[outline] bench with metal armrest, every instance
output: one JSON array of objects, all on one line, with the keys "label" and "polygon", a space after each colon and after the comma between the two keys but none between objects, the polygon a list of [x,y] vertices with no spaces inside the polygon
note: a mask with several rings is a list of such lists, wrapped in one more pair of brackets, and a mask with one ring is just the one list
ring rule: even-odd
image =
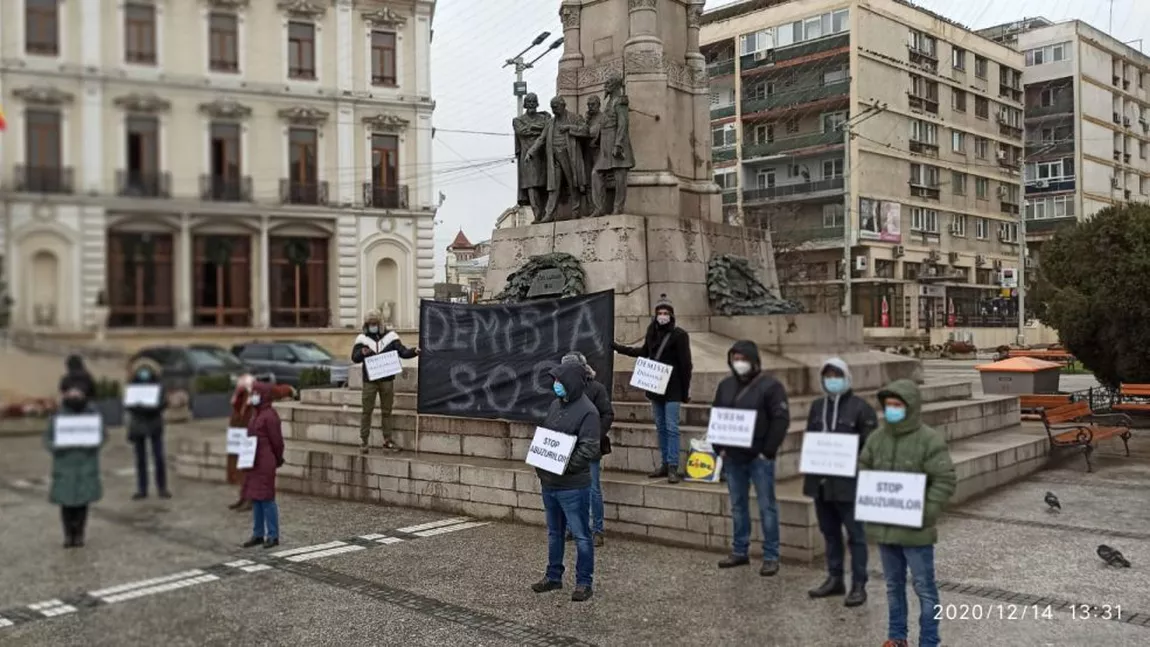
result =
[{"label": "bench with metal armrest", "polygon": [[1053,408],[1071,403],[1073,396],[1067,393],[1061,393],[1059,394],[1028,394],[1019,396],[1021,413],[1022,412],[1022,420],[1042,420],[1042,411],[1046,409]]},{"label": "bench with metal armrest", "polygon": [[[1120,413],[1106,414],[1095,414],[1086,400],[1041,410],[1042,419],[1050,441],[1052,451],[1060,447],[1081,447],[1086,461],[1088,471],[1092,471],[1090,456],[1094,450],[1094,446],[1100,441],[1116,437],[1121,438],[1125,446],[1126,456],[1130,455],[1128,442],[1131,436],[1130,430],[1133,425],[1129,416]],[[1108,424],[1096,424],[1099,419],[1113,421]]]},{"label": "bench with metal armrest", "polygon": [[1150,415],[1150,384],[1122,384],[1119,390],[1118,399],[1111,407],[1112,411],[1143,416]]}]

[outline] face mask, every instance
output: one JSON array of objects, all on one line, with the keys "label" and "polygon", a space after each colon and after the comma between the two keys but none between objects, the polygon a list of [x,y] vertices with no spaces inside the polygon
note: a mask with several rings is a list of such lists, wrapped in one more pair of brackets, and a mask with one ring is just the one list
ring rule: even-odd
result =
[{"label": "face mask", "polygon": [[368,330],[370,334],[378,334],[379,332],[379,327],[377,326],[369,326]]},{"label": "face mask", "polygon": [[253,393],[249,399],[249,403],[253,406],[259,406],[262,400],[261,395]]},{"label": "face mask", "polygon": [[670,315],[657,315],[656,320],[658,324],[664,326],[669,324],[671,319]]},{"label": "face mask", "polygon": [[147,380],[151,379],[151,373],[145,370],[143,371],[139,371],[137,374],[138,379]]},{"label": "face mask", "polygon": [[555,382],[553,385],[553,391],[557,397],[562,398],[560,399],[567,397],[567,392],[564,386],[559,382]]},{"label": "face mask", "polygon": [[843,392],[846,387],[846,382],[845,378],[837,377],[827,377],[823,379],[824,388],[827,392],[833,394],[838,394]]},{"label": "face mask", "polygon": [[744,376],[750,372],[752,368],[752,364],[748,361],[740,360],[731,362],[732,369],[738,376]]},{"label": "face mask", "polygon": [[67,398],[63,400],[64,407],[71,411],[81,411],[86,408],[87,402],[84,398]]},{"label": "face mask", "polygon": [[884,417],[888,423],[896,424],[905,420],[907,413],[906,408],[899,406],[886,405],[884,408]]}]

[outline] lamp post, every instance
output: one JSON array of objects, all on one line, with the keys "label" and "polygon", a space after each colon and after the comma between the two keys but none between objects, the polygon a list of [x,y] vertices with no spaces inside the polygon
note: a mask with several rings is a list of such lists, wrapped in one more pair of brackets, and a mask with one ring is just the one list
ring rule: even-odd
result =
[{"label": "lamp post", "polygon": [[514,66],[516,77],[513,87],[513,94],[516,98],[517,104],[517,116],[523,116],[523,98],[527,93],[527,86],[523,78],[523,73],[527,70],[532,68],[537,61],[563,44],[562,36],[556,40],[541,54],[531,61],[526,61],[524,57],[527,53],[544,42],[551,34],[545,31],[540,34],[523,50],[516,56],[505,61],[504,68]]}]

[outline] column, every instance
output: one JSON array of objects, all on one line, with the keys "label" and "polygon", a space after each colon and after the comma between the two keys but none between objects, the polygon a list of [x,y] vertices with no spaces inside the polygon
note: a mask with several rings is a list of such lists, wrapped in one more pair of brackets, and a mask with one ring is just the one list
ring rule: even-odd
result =
[{"label": "column", "polygon": [[337,104],[336,121],[338,170],[336,191],[338,204],[347,205],[354,205],[361,199],[357,190],[357,170],[362,164],[356,164],[354,157],[355,148],[354,111],[352,104],[341,102]]},{"label": "column", "polygon": [[643,49],[662,49],[662,42],[657,33],[658,23],[658,12],[656,8],[658,0],[628,0],[629,6],[629,32],[630,36],[626,42],[625,47],[629,48],[634,45],[642,43],[649,43],[657,47]]},{"label": "column", "polygon": [[415,63],[413,67],[415,74],[416,90],[415,94],[419,98],[431,98],[431,60],[430,52],[432,27],[430,16],[422,13],[424,4],[417,4],[417,11],[421,11],[414,24],[413,35],[415,42]]},{"label": "column", "polygon": [[[700,37],[701,21],[704,8],[705,0],[690,0],[686,8],[687,14],[687,41],[685,58],[688,66],[698,71],[703,71],[705,67],[705,58],[700,50]],[[736,50],[738,45],[736,37]]]},{"label": "column", "polygon": [[338,0],[336,12],[336,48],[337,80],[338,88],[341,94],[354,90],[353,40],[352,27],[353,20],[351,0]]},{"label": "column", "polygon": [[[83,149],[78,160],[72,160],[84,166],[76,174],[77,188],[86,193],[103,193],[104,169],[104,133],[106,129],[103,120],[103,84],[97,80],[85,79],[82,85],[82,93],[80,126],[83,130]],[[103,16],[101,0],[80,3],[81,19],[81,60],[86,69],[100,68],[102,49],[102,33],[101,28]]]},{"label": "column", "polygon": [[269,216],[263,213],[260,217],[260,226],[258,246],[259,269],[256,274],[259,278],[258,283],[258,305],[256,326],[260,328],[270,328],[269,272],[270,268],[269,241]]},{"label": "column", "polygon": [[566,100],[570,109],[581,112],[583,108],[578,105],[579,94],[577,81],[579,69],[583,67],[585,61],[581,48],[581,29],[582,11],[581,0],[565,0],[560,7],[559,12],[563,29],[563,53],[558,64],[557,93]]},{"label": "column", "polygon": [[176,325],[180,328],[188,328],[192,326],[192,276],[194,265],[192,238],[189,213],[182,213],[180,219],[180,229],[177,239],[177,249],[175,273],[177,280],[176,309]]}]

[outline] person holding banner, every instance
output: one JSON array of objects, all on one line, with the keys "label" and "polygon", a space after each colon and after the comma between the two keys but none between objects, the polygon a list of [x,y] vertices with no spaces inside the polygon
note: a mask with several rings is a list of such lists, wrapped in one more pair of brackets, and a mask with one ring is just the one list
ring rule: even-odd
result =
[{"label": "person holding banner", "polygon": [[271,548],[279,545],[279,521],[278,508],[275,498],[276,472],[284,463],[284,444],[280,418],[272,405],[272,388],[270,384],[256,382],[253,386],[249,401],[254,411],[248,426],[248,436],[256,439],[254,463],[245,473],[242,497],[252,502],[253,520],[253,535],[242,547],[249,548],[262,544],[266,548]]},{"label": "person holding banner", "polygon": [[129,414],[128,429],[128,439],[133,445],[136,461],[137,491],[132,499],[139,500],[147,497],[148,483],[148,468],[147,445],[150,440],[155,468],[156,486],[160,499],[170,499],[171,495],[167,488],[166,468],[163,438],[164,426],[163,413],[166,406],[164,389],[151,366],[143,365],[137,368],[125,390],[124,405]]},{"label": "person holding banner", "polygon": [[[913,380],[896,380],[880,391],[878,397],[884,413],[884,423],[868,439],[858,461],[859,479],[855,517],[866,521],[866,536],[878,545],[887,587],[888,609],[888,647],[906,647],[908,643],[906,579],[908,567],[920,605],[920,633],[918,645],[936,647],[940,644],[939,623],[936,614],[939,596],[935,575],[934,546],[938,538],[936,524],[943,507],[956,490],[956,474],[944,435],[921,423],[921,393]],[[919,519],[912,524],[906,521],[906,511],[918,511]],[[886,518],[891,523],[881,523],[880,518]]]},{"label": "person holding banner", "polygon": [[[604,508],[601,484],[601,457],[611,453],[611,443],[608,435],[614,420],[614,413],[611,398],[605,386],[596,380],[596,372],[587,362],[585,356],[581,353],[574,351],[562,357],[561,364],[576,364],[582,366],[586,373],[586,395],[598,411],[600,426],[600,458],[591,463],[591,480],[590,503],[591,527],[595,547],[604,546]],[[573,535],[568,531],[567,540],[573,539]]]},{"label": "person holding banner", "polygon": [[753,430],[745,447],[712,443],[714,449],[723,458],[729,493],[733,526],[731,554],[718,563],[719,568],[730,568],[749,564],[749,550],[751,527],[749,507],[750,484],[754,484],[762,527],[763,541],[763,561],[760,571],[761,576],[773,576],[779,572],[780,533],[778,509],[775,492],[775,457],[786,436],[790,421],[787,392],[781,382],[763,372],[757,344],[743,339],[734,343],[728,354],[728,364],[733,372],[718,385],[713,401],[712,416],[719,408],[753,410]]},{"label": "person holding banner", "polygon": [[679,426],[681,405],[688,402],[693,366],[688,332],[676,326],[673,306],[666,294],[662,294],[655,305],[655,314],[647,329],[643,343],[639,346],[631,347],[612,342],[612,347],[615,352],[631,357],[648,359],[670,366],[671,372],[664,393],[647,392],[646,396],[651,402],[661,453],[661,466],[647,476],[651,478],[667,477],[671,484],[679,483],[680,431]]},{"label": "person holding banner", "polygon": [[[232,400],[232,410],[229,420],[229,428],[243,429],[245,434],[249,423],[254,413],[254,409],[249,402],[252,392],[252,387],[257,381],[254,375],[246,374],[238,377],[236,388]],[[240,492],[239,499],[228,507],[234,511],[245,512],[251,510],[251,502],[243,498],[243,473],[237,468],[237,455],[229,452],[227,459],[227,480],[229,484],[240,485]],[[269,385],[272,402],[288,399],[295,397],[295,391],[290,385],[282,384]]]},{"label": "person holding banner", "polygon": [[[814,500],[816,515],[825,542],[828,577],[821,585],[809,591],[810,598],[824,598],[847,593],[844,583],[844,529],[848,537],[851,561],[851,588],[844,601],[846,607],[855,607],[866,603],[868,549],[863,525],[854,519],[854,504],[856,492],[856,479],[854,475],[846,476],[807,472],[804,477],[803,493]],[[806,430],[807,434],[823,433],[855,435],[855,449],[850,453],[853,459],[864,445],[868,436],[879,425],[873,407],[851,391],[851,373],[845,361],[837,357],[825,361],[821,371],[821,385],[825,396],[811,403]]]},{"label": "person holding banner", "polygon": [[568,456],[554,458],[559,468],[545,469],[537,465],[548,533],[548,565],[544,578],[532,585],[533,592],[542,593],[561,589],[564,570],[565,534],[570,529],[576,545],[576,586],[571,599],[578,602],[591,599],[594,567],[594,546],[589,523],[590,492],[592,483],[591,464],[600,458],[601,431],[598,411],[586,396],[586,373],[584,367],[574,363],[564,363],[550,371],[556,398],[539,430],[576,437]]},{"label": "person holding banner", "polygon": [[400,451],[392,438],[392,412],[394,401],[394,373],[371,380],[366,358],[395,351],[400,359],[412,359],[420,353],[418,348],[411,349],[404,346],[396,332],[388,329],[382,325],[380,312],[374,310],[367,313],[361,333],[355,339],[351,355],[351,362],[362,365],[363,386],[362,388],[360,433],[361,439],[360,453],[368,454],[372,417],[377,396],[380,403],[383,448],[392,451]]},{"label": "person holding banner", "polygon": [[60,410],[53,418],[44,435],[44,445],[52,455],[52,480],[48,499],[54,504],[60,506],[65,549],[84,546],[88,506],[102,498],[102,486],[100,472],[100,452],[106,437],[101,417],[89,399],[87,385],[83,376],[70,370],[60,383],[62,395]]}]

